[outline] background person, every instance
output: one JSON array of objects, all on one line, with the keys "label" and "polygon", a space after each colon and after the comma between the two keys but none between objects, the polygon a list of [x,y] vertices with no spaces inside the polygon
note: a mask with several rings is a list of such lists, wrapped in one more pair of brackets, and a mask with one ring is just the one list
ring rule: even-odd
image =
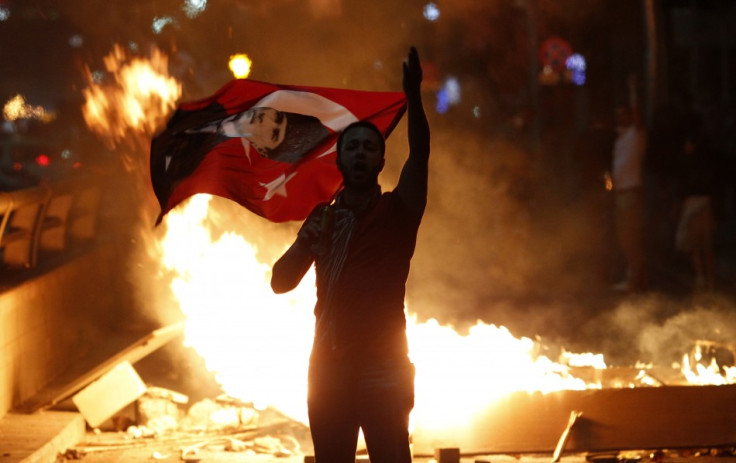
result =
[{"label": "background person", "polygon": [[638,291],[646,289],[647,285],[646,267],[643,240],[644,201],[642,174],[646,143],[646,135],[638,123],[634,110],[628,106],[619,106],[616,110],[616,119],[618,135],[613,146],[612,179],[617,237],[626,260],[626,274],[624,280],[614,285],[614,289],[625,291]]}]

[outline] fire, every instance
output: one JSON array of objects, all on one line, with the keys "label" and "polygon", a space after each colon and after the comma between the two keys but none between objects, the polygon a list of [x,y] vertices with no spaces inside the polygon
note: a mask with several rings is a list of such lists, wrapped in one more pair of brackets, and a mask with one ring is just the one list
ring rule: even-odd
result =
[{"label": "fire", "polygon": [[[736,383],[736,366],[733,365],[736,355],[736,347],[725,343],[719,343],[708,341],[696,341],[691,353],[684,354],[681,371],[690,384],[699,385],[719,385],[732,384]],[[719,357],[722,361],[722,365],[719,365]]]},{"label": "fire", "polygon": [[[273,406],[296,419],[306,422],[306,377],[314,324],[313,309],[315,298],[313,269],[296,290],[285,295],[274,295],[270,288],[270,266],[258,260],[258,249],[237,234],[228,232],[215,239],[207,227],[209,196],[199,195],[168,214],[166,221],[166,234],[162,242],[162,265],[175,275],[171,287],[187,319],[186,342],[201,355],[224,389],[231,396],[263,406]],[[407,331],[410,345],[410,357],[417,367],[415,408],[413,418],[418,429],[432,429],[465,422],[485,405],[510,392],[522,390],[547,392],[562,389],[582,389],[592,386],[569,374],[569,367],[539,354],[540,346],[532,339],[515,337],[505,328],[479,322],[464,335],[432,319],[421,324],[414,315],[409,315]],[[567,353],[567,361],[606,367],[601,356]]]},{"label": "fire", "polygon": [[[314,274],[311,270],[297,289],[285,295],[274,295],[270,288],[270,265],[263,262],[258,248],[236,233],[230,231],[215,237],[209,226],[211,196],[198,195],[166,216],[166,235],[161,240],[159,262],[172,278],[171,288],[186,319],[186,342],[200,354],[227,394],[260,407],[272,406],[296,419],[307,422],[306,403],[307,371],[314,326]],[[564,389],[582,389],[601,386],[587,383],[571,373],[573,367],[607,368],[602,354],[564,352],[557,361],[540,354],[542,345],[532,339],[515,337],[505,328],[479,321],[464,334],[435,320],[421,321],[408,310],[407,325],[411,358],[417,367],[415,408],[412,416],[415,432],[430,432],[464,425],[487,406],[514,391],[546,392]],[[114,146],[130,135],[141,140],[155,131],[174,107],[181,94],[181,85],[166,73],[167,57],[155,49],[149,59],[128,58],[121,47],[117,46],[105,60],[106,68],[114,77],[114,82],[106,85],[95,84],[89,71],[90,85],[85,91],[84,115],[88,125]],[[692,384],[719,384],[736,382],[736,367],[720,367],[712,361],[705,367],[695,355],[696,366],[685,356],[683,372]],[[278,243],[276,251],[283,251],[289,243]]]},{"label": "fire", "polygon": [[4,105],[3,114],[6,121],[14,121],[20,119],[36,119],[45,122],[49,122],[55,118],[56,116],[55,112],[46,111],[42,106],[32,106],[26,103],[25,98],[19,94],[12,98]]},{"label": "fire", "polygon": [[229,62],[229,67],[233,74],[235,78],[242,79],[247,78],[251,70],[252,62],[249,57],[245,54],[237,54],[231,56]]},{"label": "fire", "polygon": [[168,57],[157,49],[152,50],[150,59],[129,57],[121,46],[115,45],[112,51],[104,59],[106,70],[114,77],[112,82],[101,84],[96,83],[90,68],[86,69],[89,86],[82,91],[85,98],[83,113],[87,126],[114,146],[132,134],[152,135],[175,106],[182,93],[181,83],[168,75]]}]

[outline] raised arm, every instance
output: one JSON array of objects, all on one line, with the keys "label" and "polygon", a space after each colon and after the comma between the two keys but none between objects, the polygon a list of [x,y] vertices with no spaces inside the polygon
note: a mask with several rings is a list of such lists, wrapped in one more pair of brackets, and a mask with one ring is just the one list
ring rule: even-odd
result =
[{"label": "raised arm", "polygon": [[430,132],[421,97],[422,68],[416,48],[411,47],[407,59],[403,64],[403,89],[407,98],[409,156],[403,167],[396,190],[406,205],[417,214],[422,214],[426,205],[427,197],[428,165],[430,150]]}]

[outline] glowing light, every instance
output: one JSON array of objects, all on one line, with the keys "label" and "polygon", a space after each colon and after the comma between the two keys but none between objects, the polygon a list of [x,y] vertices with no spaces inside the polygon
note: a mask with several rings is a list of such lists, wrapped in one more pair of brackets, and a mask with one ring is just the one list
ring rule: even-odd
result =
[{"label": "glowing light", "polygon": [[449,108],[449,101],[446,90],[442,87],[437,93],[437,103],[435,109],[438,114],[445,114]]},{"label": "glowing light", "polygon": [[79,34],[74,34],[76,35],[72,35],[69,39],[69,45],[74,48],[79,48],[83,45],[84,41],[82,36]]},{"label": "glowing light", "polygon": [[71,158],[72,154],[71,150],[67,149],[63,149],[61,153],[61,158],[65,160],[67,160]]},{"label": "glowing light", "polygon": [[440,11],[438,7],[435,3],[431,2],[424,6],[423,11],[423,16],[429,21],[433,22],[438,19],[440,15]]},{"label": "glowing light", "polygon": [[15,171],[19,171],[23,169],[23,167],[21,163],[19,162],[14,162],[13,164],[13,168]]},{"label": "glowing light", "polygon": [[9,9],[5,7],[0,7],[0,21],[5,21],[9,19],[11,14]]},{"label": "glowing light", "polygon": [[458,104],[461,100],[461,90],[460,85],[456,77],[451,76],[444,82],[444,87],[446,90],[448,98],[448,102],[450,105],[454,105]]},{"label": "glowing light", "polygon": [[44,154],[39,154],[35,159],[36,164],[40,166],[47,167],[50,163],[50,159],[48,155]]},{"label": "glowing light", "polygon": [[450,76],[445,81],[441,88],[437,93],[437,100],[436,111],[440,114],[446,113],[450,106],[458,104],[461,100],[461,90],[460,85],[456,77]]},{"label": "glowing light", "polygon": [[102,83],[105,79],[105,75],[104,71],[96,70],[91,72],[90,77],[94,83],[98,83],[96,84]]},{"label": "glowing light", "polygon": [[188,17],[193,18],[197,16],[205,10],[207,6],[207,0],[185,0],[184,4],[183,9],[185,13]]},{"label": "glowing light", "polygon": [[230,57],[229,64],[229,68],[235,77],[239,79],[247,78],[251,70],[252,62],[249,57],[245,54],[235,54]]},{"label": "glowing light", "polygon": [[479,106],[477,104],[473,109],[473,115],[476,119],[481,117],[481,111]]},{"label": "glowing light", "polygon": [[9,100],[5,105],[3,109],[3,115],[6,121],[14,121],[20,119],[36,119],[45,122],[49,122],[54,119],[55,119],[56,115],[53,111],[47,111],[41,106],[32,106],[26,103],[25,98],[19,94]]},{"label": "glowing light", "polygon": [[150,59],[135,57],[129,57],[121,46],[116,45],[111,53],[105,57],[105,66],[112,77],[111,82],[99,83],[93,74],[87,68],[88,78],[88,87],[83,90],[85,101],[82,110],[85,121],[92,131],[102,135],[112,147],[132,133],[141,134],[152,134],[165,120],[181,95],[181,84],[172,77],[168,77],[168,58],[156,48],[152,50]]},{"label": "glowing light", "polygon": [[566,60],[566,67],[570,74],[570,78],[572,82],[576,85],[580,86],[585,84],[586,80],[586,61],[584,57],[580,54],[575,53],[569,56]]},{"label": "glowing light", "polygon": [[164,17],[154,17],[152,24],[152,29],[155,34],[160,34],[166,25],[171,24],[175,24],[175,20],[172,17],[166,16]]}]

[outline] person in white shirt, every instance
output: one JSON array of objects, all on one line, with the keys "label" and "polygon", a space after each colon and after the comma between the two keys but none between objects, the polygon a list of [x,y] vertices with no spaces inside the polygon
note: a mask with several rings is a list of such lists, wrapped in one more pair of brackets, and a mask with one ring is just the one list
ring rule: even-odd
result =
[{"label": "person in white shirt", "polygon": [[647,288],[647,277],[645,255],[643,245],[643,223],[644,205],[642,173],[646,142],[646,136],[643,130],[636,122],[634,110],[627,106],[621,106],[616,109],[616,116],[618,135],[613,148],[612,178],[615,203],[615,215],[617,236],[626,260],[627,267],[625,279],[613,287],[618,290],[629,291],[641,291]]}]

